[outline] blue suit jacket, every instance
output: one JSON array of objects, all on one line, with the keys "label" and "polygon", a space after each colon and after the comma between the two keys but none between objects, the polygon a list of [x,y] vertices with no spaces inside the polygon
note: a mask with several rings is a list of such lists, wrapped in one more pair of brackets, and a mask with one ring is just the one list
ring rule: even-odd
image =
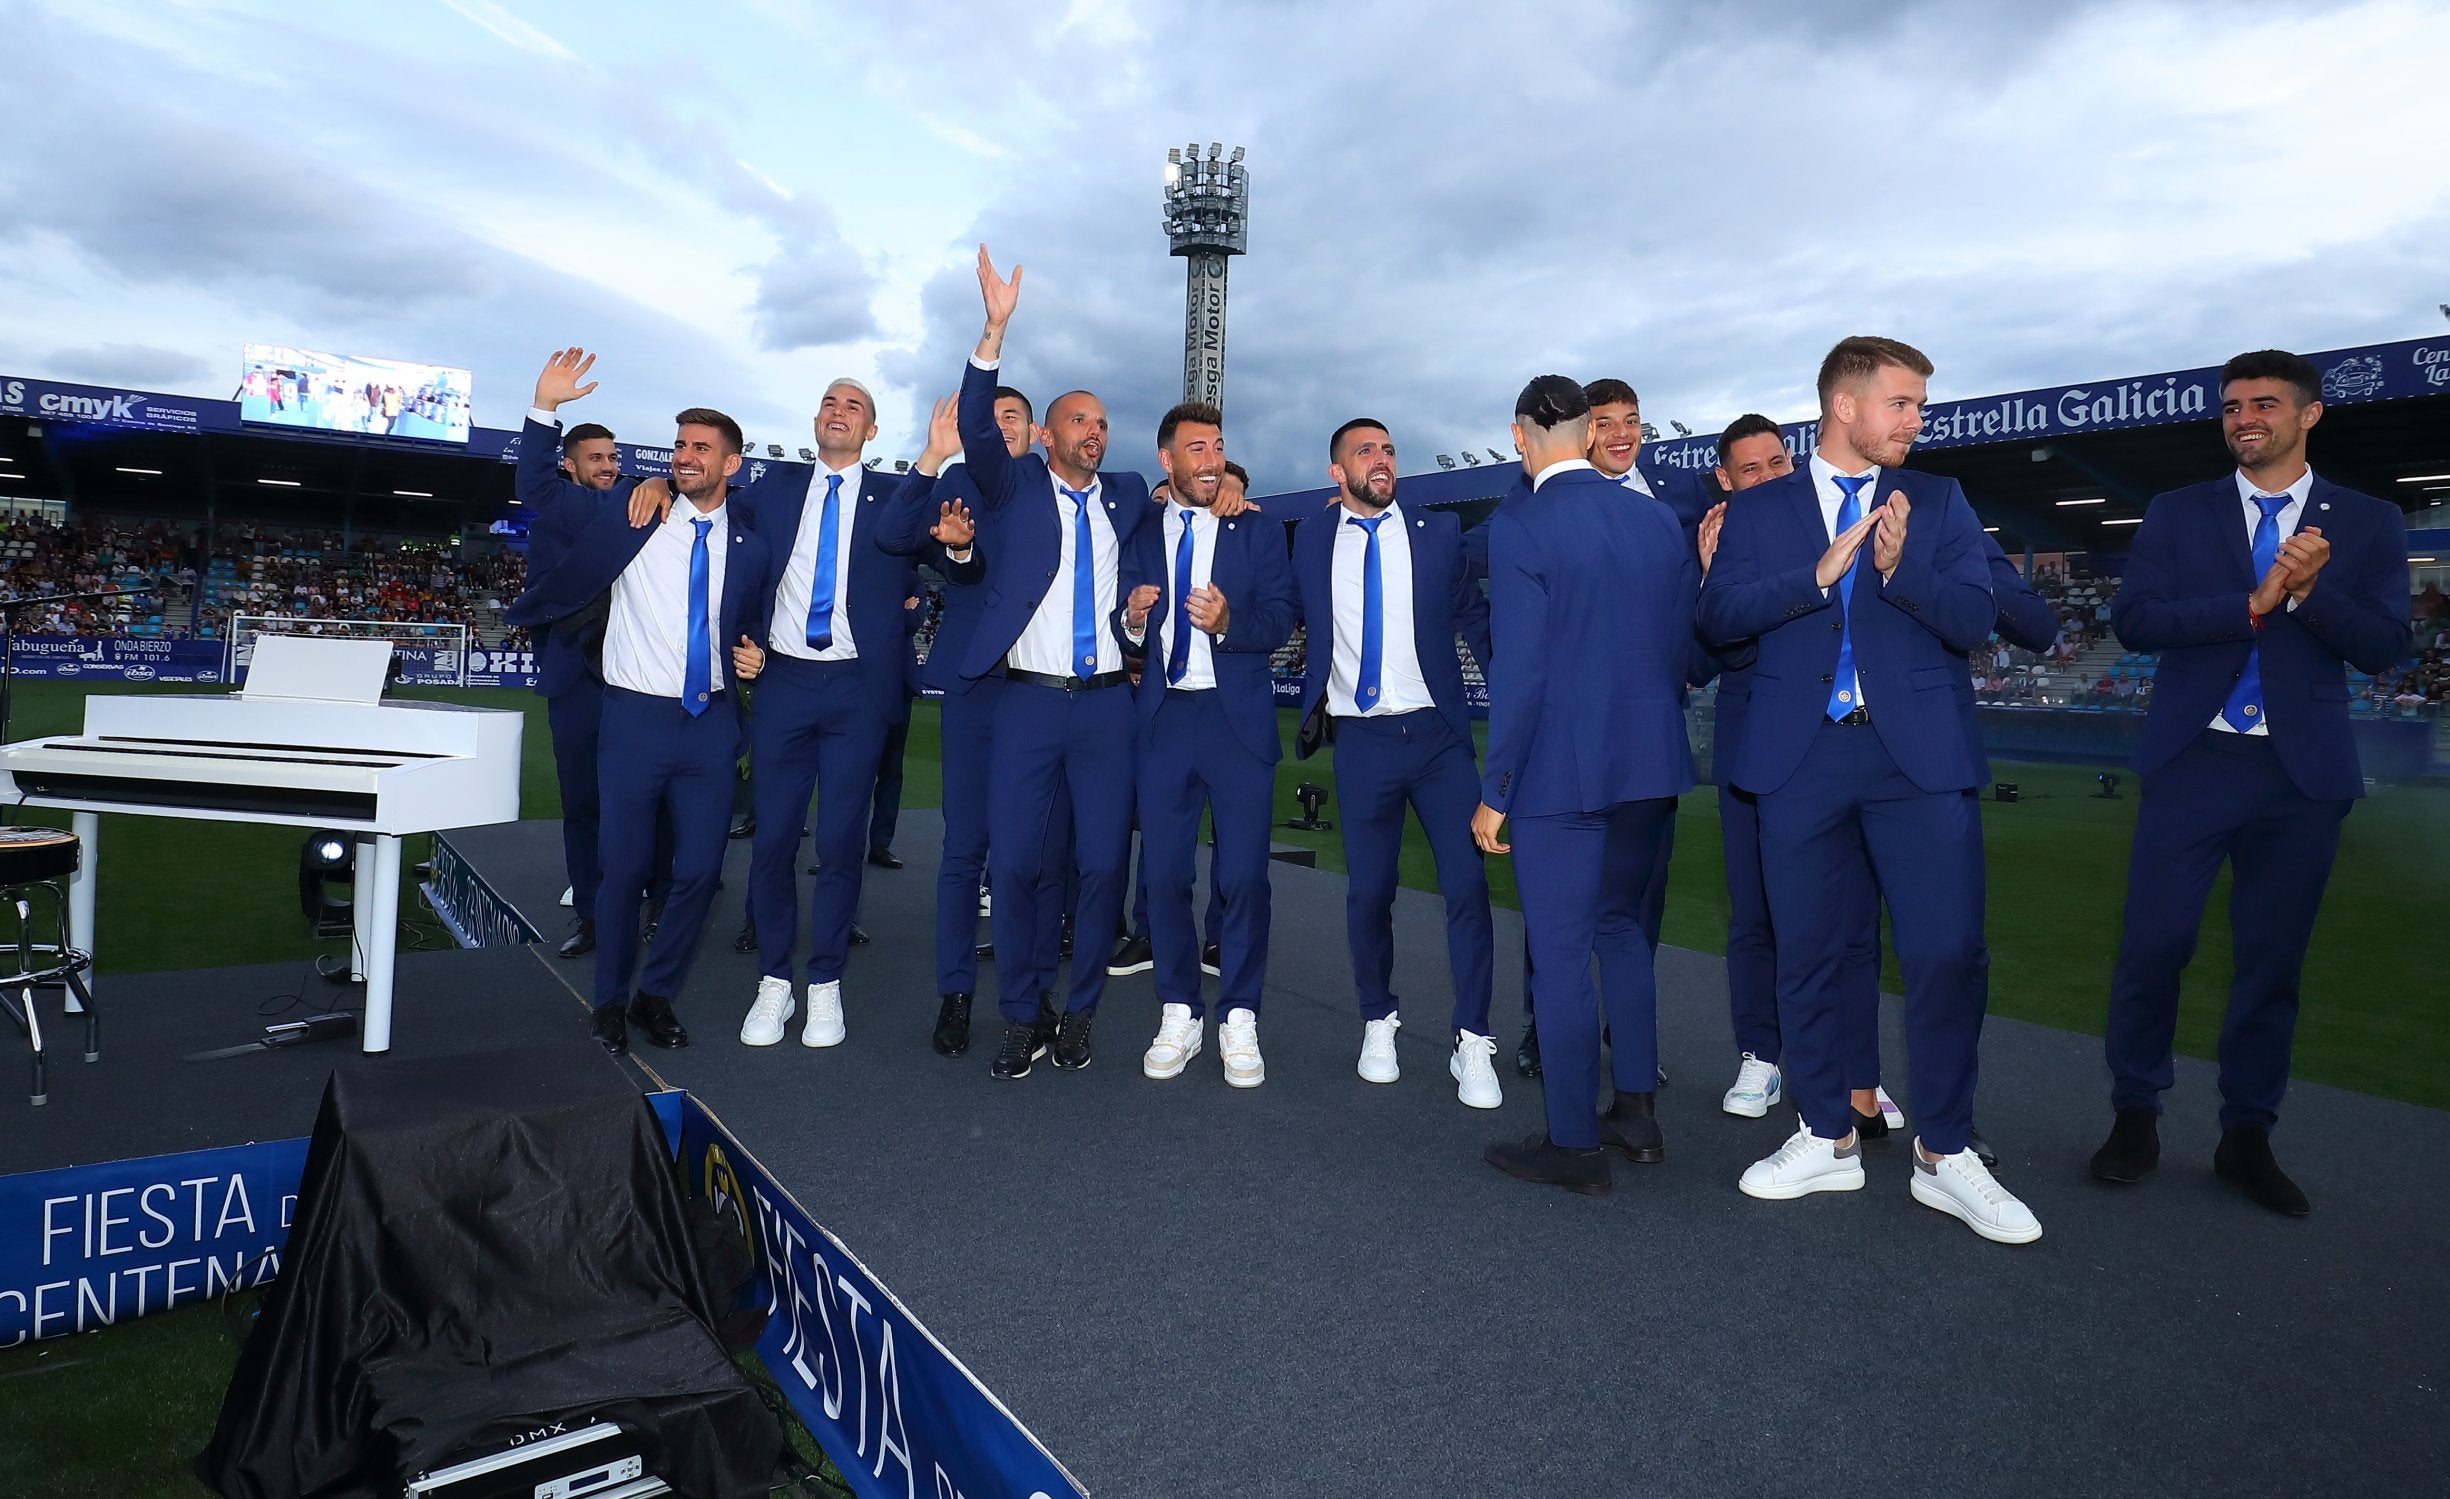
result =
[{"label": "blue suit jacket", "polygon": [[1669,507],[1689,537],[1719,498],[1714,486],[1695,475],[1678,469],[1663,467],[1654,468],[1641,464],[1637,455],[1636,467],[1656,498]]},{"label": "blue suit jacket", "polygon": [[[1247,747],[1267,764],[1278,763],[1282,753],[1269,659],[1288,640],[1297,605],[1282,525],[1253,511],[1219,523],[1211,570],[1206,578],[1226,600],[1228,615],[1225,637],[1212,645],[1211,662],[1228,721]],[[1123,551],[1120,600],[1142,584],[1154,584],[1161,592],[1150,613],[1146,635],[1148,653],[1134,701],[1145,735],[1166,692],[1165,662],[1156,655],[1157,624],[1174,610],[1172,563],[1165,550],[1163,523],[1155,518],[1139,527]],[[1122,632],[1121,612],[1120,605],[1113,625],[1127,655],[1143,654]]]},{"label": "blue suit jacket", "polygon": [[1699,572],[1672,511],[1587,470],[1570,470],[1509,498],[1489,522],[1491,637],[1501,665],[1490,677],[1490,732],[1482,801],[1516,817],[1597,811],[1622,802],[1677,795],[1694,783],[1682,708]]},{"label": "blue suit jacket", "polygon": [[[856,524],[847,512],[838,518],[838,535],[852,547],[846,607],[853,638],[858,644],[857,670],[872,705],[888,724],[905,720],[909,710],[903,689],[909,636],[904,605],[914,584],[913,562],[880,546],[887,509],[912,480],[932,488],[923,475],[891,476],[871,470],[862,473]],[[733,499],[768,550],[760,610],[771,615],[803,518],[822,513],[808,508],[812,467],[780,464]],[[804,630],[805,621],[792,621],[786,627]],[[757,644],[770,645],[761,634]],[[821,504],[821,482],[815,493]]]},{"label": "blue suit jacket", "polygon": [[[946,581],[941,613],[929,653],[916,678],[922,688],[952,695],[966,694],[974,679],[963,675],[959,668],[985,610],[985,515],[965,463],[948,465],[932,479],[915,471],[888,506],[878,540],[886,551],[927,561]],[[930,534],[941,502],[958,499],[969,510],[979,528],[967,563],[955,564]]]},{"label": "blue suit jacket", "polygon": [[[1968,655],[1989,637],[1997,617],[1979,524],[1955,480],[1885,468],[1867,498],[1866,510],[1902,490],[1913,506],[1904,551],[1893,577],[1884,583],[1870,566],[1869,539],[1858,559],[1850,633],[1874,728],[1899,769],[1925,791],[1961,790],[1977,784],[1983,771],[1956,695],[1969,680]],[[1721,779],[1758,794],[1778,790],[1802,762],[1826,714],[1842,625],[1835,589],[1821,590],[1814,572],[1830,542],[1809,466],[1746,491],[1745,503],[1730,505],[1699,605],[1700,634],[1715,648],[1757,641],[1747,709],[1736,752],[1721,769]]]},{"label": "blue suit jacket", "polygon": [[[526,558],[529,586],[559,565],[575,537],[598,510],[623,509],[638,481],[624,476],[608,491],[595,491],[571,482],[558,467],[562,428],[529,419],[524,422],[514,469],[514,494],[529,512],[530,528]],[[554,630],[549,622],[531,628],[536,649],[538,693],[550,699],[563,696],[594,672],[583,638],[574,632]]]},{"label": "blue suit jacket", "polygon": [[[971,680],[999,670],[1041,602],[1056,574],[1065,519],[1060,513],[1045,460],[1035,452],[1014,460],[992,415],[997,373],[966,362],[958,410],[968,479],[976,491],[987,544],[985,598],[976,628],[954,669]],[[1128,555],[1133,532],[1155,513],[1145,480],[1136,473],[1100,471],[1100,494],[1121,555]]]},{"label": "blue suit jacket", "polygon": [[[1491,654],[1488,601],[1465,560],[1460,522],[1450,511],[1404,510],[1412,522],[1408,543],[1412,584],[1414,649],[1434,704],[1459,742],[1473,744],[1464,678],[1452,641],[1461,634],[1487,678]],[[1334,543],[1349,511],[1340,503],[1302,520],[1294,531],[1293,562],[1299,612],[1309,636],[1300,722],[1306,725],[1323,710],[1333,659],[1334,602],[1332,588]],[[1316,747],[1316,738],[1306,731],[1297,741],[1297,757],[1305,757]]]},{"label": "blue suit jacket", "polygon": [[[547,576],[530,579],[528,587],[505,615],[506,623],[531,628],[565,618],[592,604],[609,589],[642,549],[656,527],[629,525],[625,507],[602,506],[572,537],[567,553]],[[744,635],[763,646],[766,636],[768,548],[737,510],[727,517],[730,553],[726,560],[723,593],[719,611],[720,637],[712,643],[730,683],[729,650]],[[737,499],[727,499],[727,511]]]},{"label": "blue suit jacket", "polygon": [[2350,725],[2346,667],[2377,674],[2398,664],[2411,651],[2404,516],[2394,505],[2330,483],[2317,474],[2297,523],[2319,529],[2332,550],[2305,603],[2267,615],[2259,633],[2250,625],[2246,599],[2256,585],[2244,512],[2233,475],[2160,495],[2151,502],[2112,605],[2112,626],[2127,649],[2161,655],[2136,767],[2146,774],[2162,767],[2220,713],[2258,640],[2268,736],[2291,779],[2309,799],[2337,800],[2361,797],[2364,789]]}]

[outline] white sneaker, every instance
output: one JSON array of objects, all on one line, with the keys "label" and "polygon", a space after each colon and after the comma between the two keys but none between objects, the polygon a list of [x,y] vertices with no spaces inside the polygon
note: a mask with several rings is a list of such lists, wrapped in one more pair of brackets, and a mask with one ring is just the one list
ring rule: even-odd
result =
[{"label": "white sneaker", "polygon": [[1178,1077],[1203,1047],[1204,1020],[1192,1017],[1188,1004],[1168,1003],[1163,1006],[1160,1030],[1143,1057],[1143,1074],[1151,1079],[1164,1080]]},{"label": "white sneaker", "polygon": [[1502,1092],[1492,1064],[1497,1044],[1493,1037],[1459,1030],[1456,1049],[1450,1060],[1450,1074],[1458,1083],[1458,1098],[1465,1106],[1480,1109],[1496,1109],[1502,1104]]},{"label": "white sneaker", "polygon": [[978,913],[980,917],[984,918],[992,916],[992,898],[991,891],[982,885],[979,893],[978,902]]},{"label": "white sneaker", "polygon": [[808,988],[809,1011],[800,1041],[805,1047],[822,1048],[839,1045],[846,1039],[847,1031],[841,999],[841,986],[839,981],[824,983],[811,983]]},{"label": "white sneaker", "polygon": [[1722,1105],[1724,1112],[1744,1117],[1761,1118],[1782,1100],[1782,1074],[1776,1064],[1763,1061],[1746,1051],[1742,1056],[1737,1079],[1724,1095]]},{"label": "white sneaker", "polygon": [[2001,1187],[1971,1148],[1933,1161],[1926,1159],[1918,1137],[1913,1149],[1914,1169],[1910,1192],[1916,1201],[1962,1220],[1981,1236],[1994,1242],[2016,1244],[2033,1242],[2043,1233],[2036,1217],[2021,1201]]},{"label": "white sneaker", "polygon": [[1264,1066],[1258,1046],[1255,1014],[1246,1008],[1238,1008],[1226,1012],[1219,1031],[1220,1052],[1226,1082],[1236,1088],[1257,1088],[1264,1080]]},{"label": "white sneaker", "polygon": [[1878,1111],[1891,1132],[1901,1132],[1905,1126],[1905,1115],[1883,1087],[1876,1087],[1875,1091]]},{"label": "white sneaker", "polygon": [[1357,1068],[1360,1077],[1368,1082],[1391,1084],[1400,1078],[1400,1067],[1395,1047],[1395,1038],[1401,1024],[1398,1015],[1392,1012],[1381,1019],[1365,1022],[1363,1043]]},{"label": "white sneaker", "polygon": [[760,977],[756,998],[742,1023],[739,1038],[743,1044],[762,1047],[776,1044],[782,1039],[786,1025],[796,1010],[791,984],[786,978]]},{"label": "white sneaker", "polygon": [[557,903],[564,908],[574,908],[574,887],[565,887]]},{"label": "white sneaker", "polygon": [[1865,1179],[1860,1159],[1861,1143],[1857,1136],[1844,1143],[1818,1138],[1803,1124],[1776,1152],[1747,1168],[1738,1184],[1745,1194],[1769,1200],[1787,1200],[1822,1191],[1852,1191],[1862,1189]]}]

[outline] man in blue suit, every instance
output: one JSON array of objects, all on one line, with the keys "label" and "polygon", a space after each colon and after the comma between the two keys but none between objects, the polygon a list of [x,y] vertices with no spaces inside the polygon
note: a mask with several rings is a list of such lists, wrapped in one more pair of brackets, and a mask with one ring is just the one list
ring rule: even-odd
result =
[{"label": "man in blue suit", "polygon": [[[671,483],[681,499],[661,523],[634,527],[624,509],[597,505],[551,573],[531,582],[505,618],[528,628],[569,618],[609,591],[603,650],[605,693],[599,778],[603,805],[594,1034],[610,1052],[626,1052],[631,1021],[658,1047],[684,1047],[689,1037],[671,1007],[694,960],[722,857],[741,724],[729,688],[760,674],[768,548],[729,511],[726,481],[740,466],[742,435],[732,418],[708,408],[690,408],[677,416]],[[674,830],[674,882],[644,973],[636,973],[638,906],[649,868],[657,810],[668,810]],[[578,381],[588,362],[582,356],[550,368],[536,390],[539,419],[596,388]]]},{"label": "man in blue suit", "polygon": [[1464,638],[1486,674],[1490,650],[1487,599],[1465,564],[1459,523],[1449,511],[1408,511],[1397,501],[1396,447],[1382,422],[1356,417],[1329,438],[1329,475],[1341,492],[1337,506],[1302,520],[1294,536],[1294,571],[1308,644],[1297,757],[1330,743],[1347,873],[1346,923],[1363,1030],[1358,1075],[1374,1083],[1398,1080],[1399,1001],[1392,991],[1392,915],[1407,802],[1429,842],[1446,908],[1454,1045],[1449,1071],[1466,1106],[1495,1109],[1503,1098],[1491,1060],[1492,924],[1483,857],[1470,832],[1480,781],[1456,640]]},{"label": "man in blue suit", "polygon": [[1852,898],[1868,868],[1889,911],[1906,980],[1906,1025],[1919,1131],[1910,1193],[1996,1242],[2028,1243],[2041,1232],[2030,1211],[1998,1185],[1968,1144],[1981,1017],[1981,851],[1976,792],[1982,770],[1955,695],[1970,651],[1988,637],[1996,617],[1979,525],[1955,482],[1897,470],[1920,431],[1930,361],[1897,340],[1849,337],[1834,347],[1820,369],[1820,441],[1809,468],[1766,483],[1726,513],[1698,613],[1703,638],[1719,648],[1756,643],[1742,743],[1722,774],[1757,798],[1761,862],[1774,929],[1784,1081],[1803,1119],[1795,1136],[1741,1179],[1746,1194],[1775,1200],[1862,1187],[1861,1145],[1847,1095],[1841,974],[1866,914]]},{"label": "man in blue suit", "polygon": [[[1193,921],[1191,895],[1203,810],[1213,815],[1212,893],[1221,898],[1218,1053],[1229,1086],[1255,1088],[1265,1080],[1257,1034],[1270,926],[1269,839],[1275,768],[1282,755],[1268,658],[1291,634],[1294,588],[1281,524],[1254,514],[1221,520],[1213,511],[1225,477],[1222,415],[1214,406],[1187,401],[1168,410],[1158,428],[1158,455],[1167,480],[1161,517],[1138,528],[1122,559],[1124,603],[1118,622],[1124,650],[1142,661],[1135,697],[1139,732],[1137,788],[1160,1027],[1143,1060],[1144,1076],[1162,1080],[1179,1076],[1203,1045],[1202,936]],[[1096,967],[1095,949],[1075,963]]]},{"label": "man in blue suit", "polygon": [[[1544,1051],[1545,1133],[1488,1147],[1484,1159],[1514,1176],[1594,1195],[1612,1188],[1603,1138],[1635,1159],[1657,1159],[1654,951],[1640,925],[1638,907],[1660,827],[1693,777],[1681,706],[1691,662],[1697,567],[1672,513],[1658,501],[1626,494],[1587,461],[1590,405],[1579,383],[1546,374],[1527,384],[1515,406],[1514,436],[1531,487],[1508,499],[1489,523],[1491,642],[1501,664],[1492,674],[1489,752],[1472,834],[1484,853],[1514,852]],[[1603,1120],[1598,1107],[1601,1002],[1609,1015],[1616,1098]],[[1589,978],[1594,956],[1601,968],[1598,995]],[[1514,843],[1499,841],[1510,815]]]},{"label": "man in blue suit", "polygon": [[[993,735],[998,787],[991,805],[989,846],[999,1003],[1007,1025],[991,1070],[998,1078],[1023,1078],[1049,1045],[1038,1023],[1038,995],[1055,977],[1034,943],[1049,826],[1061,787],[1070,793],[1073,850],[1079,877],[1076,932],[1095,935],[1090,958],[1122,919],[1133,789],[1135,722],[1113,619],[1122,604],[1119,560],[1137,528],[1157,514],[1139,474],[1100,472],[1108,431],[1103,404],[1087,391],[1071,391],[1051,402],[1038,434],[1047,456],[1013,457],[993,414],[997,367],[1023,270],[999,277],[982,245],[977,263],[986,323],[965,372],[958,405],[965,464],[980,497],[988,540],[988,600],[958,669],[966,679],[1002,676]],[[1075,960],[1067,1003],[1052,1043],[1058,1068],[1085,1068],[1091,1060],[1093,1015],[1106,983],[1104,963]]]},{"label": "man in blue suit", "polygon": [[2397,507],[2322,479],[2307,466],[2307,436],[2322,416],[2320,373],[2296,354],[2270,350],[2239,355],[2222,368],[2222,434],[2238,464],[2233,474],[2155,497],[2137,533],[2111,618],[2127,649],[2161,654],[2136,766],[2143,780],[2106,1038],[2116,1122],[2091,1166],[2097,1178],[2136,1183],[2158,1163],[2161,1095],[2173,1085],[2172,1047],[2182,973],[2193,953],[2204,903],[2222,862],[2231,865],[2234,975],[2219,1046],[2222,1135],[2213,1165],[2258,1203],[2290,1216],[2309,1212],[2308,1198],[2276,1164],[2268,1139],[2287,1086],[2303,961],[2346,815],[2364,788],[2349,719],[2348,668],[2380,674],[2410,652],[2405,521]]}]

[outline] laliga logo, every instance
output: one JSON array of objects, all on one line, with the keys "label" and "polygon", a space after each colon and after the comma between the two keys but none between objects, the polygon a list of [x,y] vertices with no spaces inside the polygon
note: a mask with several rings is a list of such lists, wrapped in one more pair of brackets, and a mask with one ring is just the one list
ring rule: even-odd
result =
[{"label": "laliga logo", "polygon": [[2386,381],[2382,360],[2377,354],[2346,359],[2326,373],[2323,380],[2323,397],[2329,400],[2354,400],[2372,397],[2381,391]]}]

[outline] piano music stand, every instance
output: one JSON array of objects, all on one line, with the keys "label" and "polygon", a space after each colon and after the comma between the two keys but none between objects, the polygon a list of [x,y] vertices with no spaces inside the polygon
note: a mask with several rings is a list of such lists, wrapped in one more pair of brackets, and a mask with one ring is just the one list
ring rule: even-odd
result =
[{"label": "piano music stand", "polygon": [[[74,602],[92,602],[113,598],[149,595],[150,589],[116,589],[67,594],[25,595],[0,600],[0,744],[9,742],[8,730],[13,703],[13,651],[21,610],[32,606]],[[7,822],[7,808],[0,806],[0,825]]]}]

